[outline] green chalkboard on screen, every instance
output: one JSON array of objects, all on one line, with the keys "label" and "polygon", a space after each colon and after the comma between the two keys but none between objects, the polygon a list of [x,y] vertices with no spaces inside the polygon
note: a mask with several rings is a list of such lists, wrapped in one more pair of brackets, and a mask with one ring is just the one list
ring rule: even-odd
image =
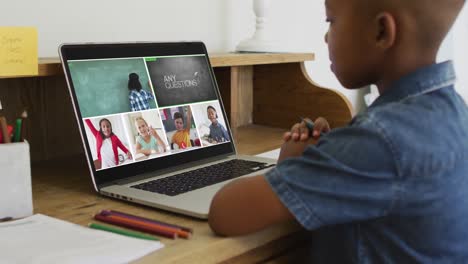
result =
[{"label": "green chalkboard on screen", "polygon": [[[76,61],[69,62],[69,67],[72,79],[79,105],[82,117],[89,117],[106,115],[126,112],[130,112],[128,81],[130,73],[137,73],[142,87],[153,94],[149,84],[149,79],[145,65],[144,59],[107,59],[105,60],[98,60]],[[156,108],[155,100],[150,100],[150,108]]]}]

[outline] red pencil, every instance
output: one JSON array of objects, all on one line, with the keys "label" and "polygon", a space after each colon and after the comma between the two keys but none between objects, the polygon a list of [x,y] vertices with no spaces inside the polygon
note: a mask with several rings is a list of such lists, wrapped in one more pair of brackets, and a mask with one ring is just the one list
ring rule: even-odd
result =
[{"label": "red pencil", "polygon": [[174,239],[177,237],[177,233],[173,232],[166,231],[148,227],[142,226],[138,224],[123,222],[117,219],[116,219],[99,214],[97,214],[93,217],[97,220],[111,224],[124,227],[149,233],[169,238]]},{"label": "red pencil", "polygon": [[184,238],[190,238],[191,234],[178,228],[176,228],[160,225],[159,224],[146,222],[117,215],[109,215],[108,212],[102,212],[101,215],[107,218],[109,218],[114,219],[123,223],[130,224],[134,224],[132,225],[144,227],[157,230],[169,232],[173,232],[177,234],[177,236]]},{"label": "red pencil", "polygon": [[2,116],[0,116],[0,128],[2,131],[3,139],[3,143],[11,143],[11,139],[10,134],[8,130],[8,126],[6,118]]},{"label": "red pencil", "polygon": [[191,234],[178,228],[175,228],[161,225],[154,223],[150,223],[124,217],[116,215],[107,215],[105,217],[117,220],[123,223],[133,224],[136,225],[162,231],[172,232],[176,233],[178,237],[186,238],[187,239],[191,237]]},{"label": "red pencil", "polygon": [[101,214],[105,214],[107,212],[112,215],[119,215],[123,217],[127,217],[131,219],[140,220],[146,222],[148,222],[162,225],[180,229],[190,233],[193,233],[193,229],[190,228],[177,225],[171,224],[164,222],[147,218],[129,214],[118,211],[112,210],[105,210],[101,211]]}]

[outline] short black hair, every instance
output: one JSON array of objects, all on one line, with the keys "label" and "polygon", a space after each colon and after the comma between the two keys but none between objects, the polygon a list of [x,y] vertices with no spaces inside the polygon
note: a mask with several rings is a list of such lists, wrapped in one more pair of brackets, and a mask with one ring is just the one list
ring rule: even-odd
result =
[{"label": "short black hair", "polygon": [[128,88],[130,91],[133,90],[137,90],[139,92],[142,88],[142,86],[139,80],[139,75],[136,73],[130,73],[129,75]]},{"label": "short black hair", "polygon": [[216,112],[218,111],[213,107],[213,106],[210,105],[206,108],[208,109],[206,110],[211,109]]},{"label": "short black hair", "polygon": [[216,116],[215,115],[216,119],[218,118],[217,111],[213,106],[209,105],[207,108],[207,112],[210,108],[211,109],[215,112]]}]

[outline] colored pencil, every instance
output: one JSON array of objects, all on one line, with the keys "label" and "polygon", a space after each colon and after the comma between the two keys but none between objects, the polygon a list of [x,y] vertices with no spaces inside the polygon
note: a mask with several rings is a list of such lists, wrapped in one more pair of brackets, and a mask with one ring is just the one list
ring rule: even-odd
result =
[{"label": "colored pencil", "polygon": [[28,114],[26,110],[24,110],[21,115],[22,123],[21,128],[19,141],[22,142],[24,141],[25,134],[26,128],[26,120],[28,116]]},{"label": "colored pencil", "polygon": [[153,223],[144,222],[139,220],[131,219],[116,215],[110,215],[100,214],[107,218],[113,219],[117,221],[122,223],[136,226],[143,227],[156,230],[176,233],[178,237],[187,238],[187,239],[191,237],[191,234],[187,232],[180,229],[161,225]]},{"label": "colored pencil", "polygon": [[91,228],[110,232],[127,236],[131,237],[144,239],[158,241],[159,239],[153,236],[133,231],[122,229],[107,225],[103,225],[95,223],[90,223],[89,226]]},{"label": "colored pencil", "polygon": [[2,116],[0,116],[0,127],[2,131],[3,137],[3,142],[6,143],[11,143],[11,137],[9,133],[8,132],[8,127],[6,118]]},{"label": "colored pencil", "polygon": [[130,223],[106,216],[99,214],[97,214],[93,217],[97,220],[107,223],[140,231],[157,235],[169,238],[174,239],[177,237],[177,233],[173,232],[169,232],[164,230],[159,230],[155,228],[152,228],[133,223]]},{"label": "colored pencil", "polygon": [[[314,125],[315,125],[313,121],[307,119],[302,117],[300,117],[301,122],[304,122],[306,126],[309,130],[309,137],[313,137]],[[319,135],[322,136],[324,135],[321,131]]]},{"label": "colored pencil", "polygon": [[17,118],[15,122],[16,124],[14,132],[13,142],[20,142],[22,128],[22,124],[23,120],[21,118]]},{"label": "colored pencil", "polygon": [[97,220],[107,223],[115,225],[132,229],[161,236],[168,238],[174,239],[177,237],[177,233],[163,230],[160,230],[156,228],[148,227],[133,223],[124,222],[117,219],[105,216],[100,214],[97,214],[93,217]]},{"label": "colored pencil", "polygon": [[110,214],[119,215],[123,217],[127,217],[132,219],[144,221],[145,222],[154,223],[166,226],[180,229],[190,233],[193,233],[193,229],[190,228],[177,225],[171,224],[164,222],[147,218],[142,217],[125,213],[119,211],[113,210],[103,210],[103,212],[109,212]]}]

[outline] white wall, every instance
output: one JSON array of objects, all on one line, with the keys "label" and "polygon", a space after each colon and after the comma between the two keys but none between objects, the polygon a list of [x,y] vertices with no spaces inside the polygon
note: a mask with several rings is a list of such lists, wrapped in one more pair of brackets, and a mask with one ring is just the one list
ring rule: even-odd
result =
[{"label": "white wall", "polygon": [[39,35],[39,57],[58,57],[57,48],[61,42],[112,41],[158,41],[181,40],[204,40],[211,51],[225,51],[225,35],[229,33],[224,30],[226,25],[225,14],[225,2],[216,0],[199,0],[195,1],[181,0],[140,0],[136,1],[120,0],[82,0],[78,1],[62,0],[0,0],[0,25],[7,26],[37,26]]},{"label": "white wall", "polygon": [[439,61],[452,60],[454,61],[457,77],[457,81],[456,88],[459,94],[463,97],[466,102],[468,102],[468,77],[467,73],[468,67],[468,49],[467,51],[468,43],[468,5],[466,5],[462,11],[456,22],[454,26],[442,45],[441,49],[439,52],[437,60]]},{"label": "white wall", "polygon": [[453,56],[457,73],[458,81],[457,88],[458,92],[462,95],[466,102],[468,102],[468,43],[468,4],[465,4],[464,10],[462,12],[459,19],[455,25],[453,32]]},{"label": "white wall", "polygon": [[[63,0],[18,0],[12,1],[0,0],[2,8],[0,10],[0,25],[9,26],[37,26],[39,34],[39,57],[57,57],[57,47],[62,42],[113,41],[160,41],[183,40],[201,40],[205,42],[210,52],[224,52],[233,51],[238,42],[250,36],[254,30],[254,15],[252,9],[252,0],[199,0],[195,1],[181,0],[141,0],[137,1],[117,0],[82,0],[78,2]],[[271,25],[275,30],[275,35],[284,40],[288,50],[315,52],[318,60],[307,64],[313,80],[324,86],[329,87],[339,87],[338,83],[329,70],[327,53],[323,40],[326,25],[324,12],[323,1],[297,0],[288,1],[271,1]],[[342,90],[354,104],[358,103],[355,92]]]},{"label": "white wall", "polygon": [[[57,57],[57,45],[63,42],[110,41],[160,41],[183,40],[201,40],[205,42],[210,52],[226,52],[235,50],[236,45],[253,34],[255,17],[252,8],[252,0],[199,0],[195,1],[183,0],[141,0],[137,1],[119,0],[82,0],[78,2],[66,0],[18,0],[12,1],[0,0],[0,25],[28,25],[37,26],[39,33],[39,57]],[[315,52],[316,60],[306,64],[309,73],[313,80],[323,86],[336,89],[345,94],[352,103],[357,113],[363,106],[362,95],[368,90],[352,91],[342,88],[330,70],[327,49],[323,39],[327,26],[323,1],[305,0],[291,0],[287,1],[271,1],[270,25],[274,30],[274,34],[289,51]],[[446,50],[447,57],[453,56],[454,51],[460,52],[467,46],[451,43]],[[468,26],[464,26],[455,37],[466,36]],[[458,62],[459,70],[467,68],[466,59]],[[468,91],[464,90],[465,98],[468,98]],[[461,75],[466,81],[467,75]]]}]

